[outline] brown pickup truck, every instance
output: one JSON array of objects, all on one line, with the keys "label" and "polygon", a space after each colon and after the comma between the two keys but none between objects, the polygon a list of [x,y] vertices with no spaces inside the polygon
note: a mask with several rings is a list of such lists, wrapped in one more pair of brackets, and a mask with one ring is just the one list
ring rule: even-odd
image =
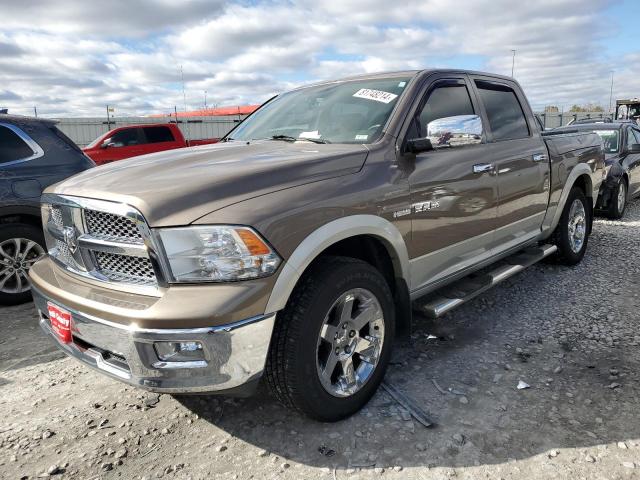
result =
[{"label": "brown pickup truck", "polygon": [[411,300],[425,296],[426,311],[435,318],[549,255],[568,265],[579,263],[586,252],[595,202],[605,169],[601,139],[593,133],[543,134],[520,87],[512,78],[457,70],[425,70],[368,75],[299,88],[268,101],[217,145],[158,153],[79,174],[47,190],[42,207],[49,254],[29,271],[41,326],[64,352],[114,378],[153,391],[172,393],[201,392],[248,394],[263,377],[283,404],[323,421],[334,421],[354,413],[367,402],[382,381],[396,335],[406,334],[411,324]]}]

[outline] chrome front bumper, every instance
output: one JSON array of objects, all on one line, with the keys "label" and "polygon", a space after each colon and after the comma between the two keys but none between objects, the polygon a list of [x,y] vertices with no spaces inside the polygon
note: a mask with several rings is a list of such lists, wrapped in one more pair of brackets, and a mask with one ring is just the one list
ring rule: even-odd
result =
[{"label": "chrome front bumper", "polygon": [[[119,324],[91,316],[67,307],[54,299],[49,299],[33,285],[32,291],[36,308],[40,317],[40,326],[66,354],[116,379],[132,385],[153,391],[171,393],[188,393],[226,391],[235,389],[260,378],[264,369],[276,314],[255,317],[217,327],[186,329],[151,329]],[[166,362],[159,359],[154,348],[154,342],[200,342],[203,346],[204,360],[187,362]],[[51,330],[47,307],[48,301],[71,312],[73,342],[66,344],[60,343]]]}]

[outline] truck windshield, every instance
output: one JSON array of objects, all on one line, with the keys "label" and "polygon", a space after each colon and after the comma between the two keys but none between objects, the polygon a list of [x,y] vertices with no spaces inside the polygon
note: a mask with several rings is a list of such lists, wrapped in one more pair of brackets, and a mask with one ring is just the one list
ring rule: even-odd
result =
[{"label": "truck windshield", "polygon": [[599,135],[603,143],[603,147],[605,154],[617,153],[619,148],[619,134],[618,130],[598,130],[594,132]]},{"label": "truck windshield", "polygon": [[248,118],[232,132],[226,140],[238,140],[247,141],[259,139],[268,139],[294,141],[307,139],[319,143],[371,143],[379,137],[385,124],[411,77],[401,76],[378,79],[344,81],[299,89],[281,95],[265,105]]}]

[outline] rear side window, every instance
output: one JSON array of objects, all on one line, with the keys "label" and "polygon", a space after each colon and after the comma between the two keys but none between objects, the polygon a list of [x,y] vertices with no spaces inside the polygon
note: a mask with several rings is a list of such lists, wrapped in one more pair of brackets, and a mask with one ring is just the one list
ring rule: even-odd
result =
[{"label": "rear side window", "polygon": [[143,129],[148,143],[172,142],[175,140],[171,131],[168,127],[144,127]]},{"label": "rear side window", "polygon": [[430,94],[428,99],[418,117],[418,121],[420,129],[419,137],[425,137],[427,134],[427,124],[432,121],[443,118],[462,115],[473,115],[474,111],[467,88],[463,85],[453,85],[451,86],[444,86],[435,88]]},{"label": "rear side window", "polygon": [[8,128],[0,125],[0,164],[11,162],[28,158],[34,155],[34,152],[29,145],[14,132]]},{"label": "rear side window", "polygon": [[116,132],[111,138],[111,142],[117,147],[132,146],[140,144],[138,133],[141,129],[137,128],[131,128]]},{"label": "rear side window", "polygon": [[484,106],[487,114],[489,124],[495,141],[499,141],[523,138],[529,137],[529,130],[522,107],[514,91],[510,88],[506,86],[480,81],[476,81],[476,85],[479,91],[480,99]]}]

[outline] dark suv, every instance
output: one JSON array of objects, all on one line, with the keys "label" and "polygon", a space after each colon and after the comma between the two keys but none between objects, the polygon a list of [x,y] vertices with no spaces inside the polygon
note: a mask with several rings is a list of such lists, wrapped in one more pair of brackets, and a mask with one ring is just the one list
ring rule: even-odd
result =
[{"label": "dark suv", "polygon": [[596,123],[573,125],[569,128],[560,128],[556,131],[567,131],[571,130],[579,132],[593,131],[601,137],[605,154],[605,167],[607,174],[605,181],[601,185],[596,206],[597,210],[612,219],[619,219],[623,217],[628,200],[640,195],[640,127],[631,121],[623,120],[618,120],[606,123]]},{"label": "dark suv", "polygon": [[56,127],[55,121],[11,115],[0,115],[0,306],[23,303],[31,299],[30,286],[27,274],[30,267],[40,255],[45,252],[40,211],[40,197],[44,188],[95,165],[77,146]]}]

